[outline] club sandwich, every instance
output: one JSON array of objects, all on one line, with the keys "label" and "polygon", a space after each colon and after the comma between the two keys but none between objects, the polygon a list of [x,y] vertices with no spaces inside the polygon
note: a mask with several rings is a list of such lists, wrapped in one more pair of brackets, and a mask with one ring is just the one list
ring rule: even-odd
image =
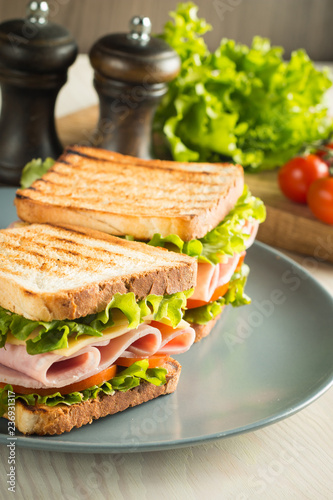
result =
[{"label": "club sandwich", "polygon": [[198,262],[198,277],[193,295],[188,299],[185,317],[196,331],[196,341],[208,335],[225,305],[239,306],[247,304],[251,301],[244,291],[249,268],[244,262],[246,250],[253,243],[259,224],[265,217],[265,209],[261,200],[252,196],[244,184],[244,174],[241,166],[229,164],[183,163],[177,162],[139,159],[100,149],[81,146],[74,146],[67,149],[46,174],[34,182],[29,188],[18,190],[15,201],[19,218],[28,222],[72,224],[127,238],[146,242],[149,246],[162,247],[194,257]]},{"label": "club sandwich", "polygon": [[17,429],[25,434],[53,435],[59,434],[174,391],[177,385],[181,369],[179,363],[169,356],[186,352],[195,340],[195,332],[183,318],[187,298],[196,283],[197,261],[191,257],[120,238],[82,227],[44,224],[33,224],[0,230],[0,415],[11,419],[8,409],[15,400],[15,424]]}]

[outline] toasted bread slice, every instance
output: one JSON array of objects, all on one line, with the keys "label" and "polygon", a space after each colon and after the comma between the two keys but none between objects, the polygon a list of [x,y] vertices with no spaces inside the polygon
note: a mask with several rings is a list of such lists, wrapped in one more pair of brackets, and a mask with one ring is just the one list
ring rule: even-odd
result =
[{"label": "toasted bread slice", "polygon": [[[52,407],[44,405],[29,406],[20,400],[16,401],[15,420],[15,425],[18,430],[25,434],[51,435],[60,434],[71,431],[74,427],[78,428],[92,422],[97,419],[120,412],[130,407],[136,406],[162,395],[170,394],[176,390],[181,370],[181,365],[175,360],[170,358],[162,367],[167,369],[167,381],[165,385],[158,386],[142,381],[140,385],[126,392],[116,392],[112,395],[98,395],[97,398],[89,400],[69,406],[62,404]],[[7,418],[6,413],[3,417]]]},{"label": "toasted bread slice", "polygon": [[59,224],[72,224],[96,229],[114,235],[131,235],[140,240],[149,240],[156,232],[166,236],[170,234],[177,234],[185,241],[202,237],[219,223],[231,210],[242,193],[244,182],[242,166],[227,164],[207,164],[185,163],[139,159],[104,150],[80,146],[75,146],[66,150],[49,172],[27,189],[18,190],[15,202],[19,216],[23,221]]},{"label": "toasted bread slice", "polygon": [[6,309],[37,321],[51,321],[55,319],[74,319],[103,310],[117,292],[122,293],[133,292],[138,300],[145,298],[148,294],[165,295],[187,290],[196,285],[197,261],[188,256],[149,246],[142,243],[128,241],[96,231],[72,226],[60,227],[48,225],[34,224],[29,226],[0,230],[0,305]]}]

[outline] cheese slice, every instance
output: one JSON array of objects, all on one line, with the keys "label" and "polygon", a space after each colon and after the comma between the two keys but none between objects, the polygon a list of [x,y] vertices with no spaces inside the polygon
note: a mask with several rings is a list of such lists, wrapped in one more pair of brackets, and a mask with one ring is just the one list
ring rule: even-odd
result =
[{"label": "cheese slice", "polygon": [[[71,356],[81,349],[93,343],[99,342],[103,342],[117,337],[127,332],[128,330],[128,322],[124,325],[118,325],[110,327],[103,331],[103,336],[100,337],[87,335],[80,335],[76,340],[75,336],[68,337],[68,347],[61,349],[53,350],[52,353],[63,356],[67,357]],[[8,333],[7,339],[6,343],[14,345],[25,345],[26,341],[17,339],[10,333]]]},{"label": "cheese slice", "polygon": [[[75,335],[68,337],[68,347],[52,351],[52,353],[66,357],[71,356],[80,350],[89,345],[94,343],[103,342],[113,339],[128,332],[128,320],[123,314],[119,312],[120,314],[115,314],[113,318],[116,324],[102,331],[103,336],[99,337],[87,335],[80,335],[76,340]],[[6,343],[14,345],[25,345],[26,341],[24,340],[19,340],[10,333],[8,333]],[[188,327],[188,323],[182,319],[178,326],[177,324],[177,329]],[[40,327],[29,335],[28,339],[36,337],[39,334]],[[149,324],[153,319],[153,315],[150,315],[144,318],[144,323]],[[159,321],[171,326],[171,322],[166,319]]]}]

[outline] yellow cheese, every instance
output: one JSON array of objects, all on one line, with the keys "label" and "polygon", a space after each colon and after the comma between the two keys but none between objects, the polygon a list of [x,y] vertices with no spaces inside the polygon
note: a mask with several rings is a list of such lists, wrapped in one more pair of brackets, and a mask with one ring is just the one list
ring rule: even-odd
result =
[{"label": "yellow cheese", "polygon": [[[80,335],[76,340],[74,335],[68,338],[68,348],[51,351],[52,353],[66,357],[71,356],[81,349],[93,343],[100,341],[110,340],[119,336],[127,332],[128,330],[128,320],[122,315],[116,318],[116,324],[103,330],[103,336],[99,337],[87,335]],[[25,345],[26,341],[17,339],[10,333],[8,333],[6,342],[13,345]],[[187,322],[182,319],[176,329],[189,327]],[[31,339],[38,335],[40,329],[38,328],[29,335],[28,339]],[[153,318],[152,315],[144,318],[145,323],[149,324]],[[170,321],[164,319],[160,322],[170,325]]]},{"label": "yellow cheese", "polygon": [[128,323],[125,325],[119,325],[110,327],[103,331],[103,337],[98,337],[86,335],[80,335],[76,341],[75,337],[68,337],[68,348],[60,349],[52,351],[55,355],[56,354],[63,356],[68,357],[74,354],[78,351],[91,344],[95,342],[103,341],[112,339],[117,337],[127,332],[128,330]]},{"label": "yellow cheese", "polygon": [[[24,340],[20,340],[16,338],[9,332],[8,332],[7,336],[6,343],[14,345],[25,345],[26,341]],[[28,338],[33,338],[30,334]]]}]

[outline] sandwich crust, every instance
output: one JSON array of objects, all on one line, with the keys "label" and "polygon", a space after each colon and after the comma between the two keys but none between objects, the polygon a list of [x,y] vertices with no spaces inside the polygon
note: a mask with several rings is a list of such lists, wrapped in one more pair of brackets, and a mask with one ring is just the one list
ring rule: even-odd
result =
[{"label": "sandwich crust", "polygon": [[193,288],[196,283],[197,262],[193,258],[141,243],[128,241],[90,229],[78,228],[74,226],[58,227],[47,225],[34,224],[0,231],[0,305],[4,308],[30,319],[41,321],[47,321],[78,318],[103,310],[115,294],[133,292],[138,301],[150,294],[162,295],[175,293]]},{"label": "sandwich crust", "polygon": [[[167,369],[167,381],[165,385],[158,386],[142,381],[140,385],[126,392],[117,391],[112,395],[98,395],[97,398],[89,400],[69,406],[62,404],[54,407],[50,407],[46,405],[29,406],[20,400],[16,401],[15,421],[15,425],[18,430],[24,434],[53,435],[60,434],[71,431],[74,427],[79,428],[100,418],[117,413],[151,400],[159,396],[169,394],[175,391],[177,386],[181,370],[181,365],[175,360],[170,358],[162,367]],[[7,418],[6,413],[3,417]]]},{"label": "sandwich crust", "polygon": [[144,160],[100,149],[81,146],[74,146],[67,149],[50,170],[40,179],[34,182],[30,188],[17,191],[15,203],[19,217],[26,222],[50,223],[62,225],[67,224],[93,228],[113,235],[131,235],[138,240],[150,240],[156,232],[166,236],[170,234],[176,234],[185,241],[202,237],[224,219],[243,192],[244,176],[242,166],[226,164],[185,163],[155,160]]}]

